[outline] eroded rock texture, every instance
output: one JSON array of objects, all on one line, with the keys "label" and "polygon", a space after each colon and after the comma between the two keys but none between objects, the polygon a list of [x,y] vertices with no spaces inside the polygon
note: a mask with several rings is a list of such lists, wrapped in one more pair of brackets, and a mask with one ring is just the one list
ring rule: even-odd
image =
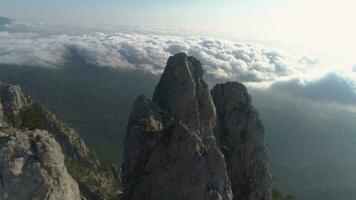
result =
[{"label": "eroded rock texture", "polygon": [[211,93],[216,107],[218,119],[215,133],[219,146],[224,154],[235,200],[271,200],[270,188],[271,182],[268,167],[268,156],[264,141],[264,129],[257,112],[251,104],[251,99],[247,92],[247,89],[241,83],[235,82],[230,82],[223,84],[219,84],[215,86]]},{"label": "eroded rock texture", "polygon": [[[63,152],[65,157],[64,164],[69,173],[79,185],[81,195],[87,200],[117,200],[120,193],[119,186],[119,180],[112,170],[102,166],[96,157],[88,148],[76,130],[70,127],[64,122],[42,105],[38,103],[33,103],[31,99],[24,94],[19,86],[9,85],[0,83],[0,128],[5,129],[16,129],[31,130],[47,130],[49,135],[55,139],[59,143],[60,147]],[[27,179],[22,179],[18,182],[25,181]],[[24,199],[32,199],[30,198],[21,198]]]},{"label": "eroded rock texture", "polygon": [[64,155],[61,150],[60,146],[53,137],[47,131],[22,131],[11,128],[2,128],[0,132],[0,199],[5,200],[22,200],[27,199],[50,200],[65,200],[63,199],[77,200],[81,199],[78,185],[69,174],[64,163]]},{"label": "eroded rock texture", "polygon": [[153,101],[141,96],[136,100],[127,128],[127,133],[124,143],[124,162],[122,168],[122,177],[124,189],[124,200],[228,200],[233,199],[223,155],[216,144],[215,137],[213,133],[216,118],[215,109],[207,85],[202,78],[203,72],[201,62],[182,53],[171,57],[168,61],[167,66],[154,93]]}]

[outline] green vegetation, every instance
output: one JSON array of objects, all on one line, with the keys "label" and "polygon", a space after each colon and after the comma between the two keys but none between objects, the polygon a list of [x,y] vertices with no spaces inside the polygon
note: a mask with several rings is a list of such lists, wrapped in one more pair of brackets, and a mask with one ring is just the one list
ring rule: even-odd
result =
[{"label": "green vegetation", "polygon": [[272,199],[275,200],[296,200],[296,197],[292,196],[294,195],[289,194],[285,196],[281,193],[283,192],[281,192],[277,189],[276,188],[272,189]]},{"label": "green vegetation", "polygon": [[161,130],[159,122],[156,121],[153,117],[154,116],[150,116],[147,118],[143,119],[143,123],[146,130],[146,131],[151,132],[156,132]]},{"label": "green vegetation", "polygon": [[204,154],[207,150],[207,148],[203,143],[202,141],[198,140],[196,147],[196,151],[200,154]]},{"label": "green vegetation", "polygon": [[33,106],[28,106],[20,110],[19,117],[19,123],[21,128],[26,128],[30,130],[41,129],[45,128],[44,127],[44,122],[41,118],[40,115]]},{"label": "green vegetation", "polygon": [[134,71],[124,73],[120,71],[106,68],[100,68],[83,62],[79,56],[73,56],[67,65],[57,69],[39,68],[26,66],[6,65],[0,64],[0,81],[12,84],[19,84],[26,94],[30,95],[34,100],[40,102],[62,119],[70,126],[76,129],[89,147],[97,154],[102,162],[110,165],[114,163],[120,164],[122,153],[122,144],[126,129],[127,122],[134,102],[138,95],[143,94],[148,96],[152,94],[155,85],[159,77]]}]

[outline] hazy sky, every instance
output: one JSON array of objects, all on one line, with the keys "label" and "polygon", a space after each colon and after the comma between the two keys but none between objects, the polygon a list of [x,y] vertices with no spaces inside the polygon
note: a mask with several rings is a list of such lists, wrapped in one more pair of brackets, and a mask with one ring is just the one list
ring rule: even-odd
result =
[{"label": "hazy sky", "polygon": [[323,55],[347,64],[356,63],[356,49],[356,29],[354,25],[356,2],[352,0],[189,0],[69,0],[33,0],[29,1],[21,0],[1,0],[0,15],[7,16],[17,19],[50,23],[73,24],[83,23],[92,24],[117,24],[147,26],[159,28],[177,29],[187,31],[197,31],[216,36],[267,43],[279,47],[287,47],[291,51],[295,50],[318,55]]}]

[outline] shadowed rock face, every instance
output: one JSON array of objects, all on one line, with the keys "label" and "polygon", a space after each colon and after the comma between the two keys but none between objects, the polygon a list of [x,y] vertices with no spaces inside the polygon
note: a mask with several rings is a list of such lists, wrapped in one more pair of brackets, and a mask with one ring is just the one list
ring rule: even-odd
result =
[{"label": "shadowed rock face", "polygon": [[251,99],[247,92],[247,89],[241,83],[235,82],[230,82],[223,84],[219,84],[215,86],[211,93],[216,107],[218,119],[214,132],[221,150],[225,156],[228,173],[232,184],[232,188],[235,200],[271,200],[270,188],[271,184],[270,175],[268,169],[268,156],[264,141],[264,132],[262,124],[258,117],[258,112],[251,106]]},{"label": "shadowed rock face", "polygon": [[202,80],[203,72],[202,65],[195,57],[187,57],[184,53],[180,53],[169,59],[164,72],[154,93],[153,101],[159,105],[161,109],[172,115],[173,117],[181,119],[183,123],[193,129],[199,130],[201,125],[214,127],[216,118],[215,108],[209,93],[208,85]]},{"label": "shadowed rock face", "polygon": [[168,200],[198,200],[221,199],[252,200],[271,200],[270,187],[270,175],[268,171],[268,156],[264,141],[264,131],[257,112],[251,105],[251,99],[243,85],[236,82],[230,82],[215,86],[210,95],[207,84],[202,80],[203,72],[201,63],[193,57],[189,57],[181,53],[169,58],[167,65],[154,93],[152,101],[143,96],[137,97],[127,128],[127,133],[124,143],[124,162],[122,168],[122,177],[124,189],[124,200],[151,200],[155,199]]},{"label": "shadowed rock face", "polygon": [[229,200],[233,198],[223,156],[216,143],[213,131],[216,116],[214,106],[207,85],[202,78],[203,73],[201,63],[194,58],[188,57],[181,52],[168,60],[167,66],[154,93],[153,101],[141,96],[136,100],[127,128],[127,133],[124,143],[124,162],[122,168],[122,178],[124,189],[124,200],[151,200],[155,199],[168,200]]},{"label": "shadowed rock face", "polygon": [[0,176],[1,180],[0,189],[0,199],[6,200],[27,199],[37,199],[60,200],[64,199],[79,200],[81,199],[78,185],[68,173],[64,163],[64,155],[61,150],[60,146],[53,137],[47,131],[22,131],[10,128],[0,130]]}]

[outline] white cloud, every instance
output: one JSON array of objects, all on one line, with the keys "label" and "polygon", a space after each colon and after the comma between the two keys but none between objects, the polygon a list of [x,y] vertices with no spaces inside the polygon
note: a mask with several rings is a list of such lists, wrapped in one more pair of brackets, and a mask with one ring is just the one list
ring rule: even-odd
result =
[{"label": "white cloud", "polygon": [[355,65],[353,66],[352,67],[352,72],[356,72],[356,65]]},{"label": "white cloud", "polygon": [[[272,89],[288,92],[292,94],[314,99],[323,99],[344,102],[356,100],[354,88],[350,86],[356,79],[350,76],[348,72],[336,72],[335,69],[321,63],[318,59],[307,57],[295,57],[280,51],[266,48],[257,45],[245,44],[205,37],[159,35],[159,34],[125,33],[106,34],[100,33],[78,35],[76,36],[61,35],[45,36],[34,33],[18,33],[0,32],[0,63],[47,67],[60,67],[66,62],[67,54],[74,50],[79,55],[87,62],[102,67],[108,67],[123,70],[140,70],[159,75],[163,70],[169,56],[182,51],[199,59],[205,67],[207,79],[212,83],[229,80],[236,80],[255,85],[269,83]],[[347,74],[349,78],[343,78],[339,80],[348,80],[346,84],[336,81],[341,76],[332,74]],[[328,91],[332,86],[337,92],[329,97]]]},{"label": "white cloud", "polygon": [[236,43],[224,40],[219,40],[211,38],[176,36],[167,36],[135,33],[129,34],[118,33],[109,35],[101,33],[89,34],[74,36],[61,35],[45,37],[40,37],[33,34],[25,34],[0,32],[0,62],[11,64],[50,66],[58,66],[63,63],[63,59],[69,47],[77,49],[80,55],[84,57],[86,61],[101,66],[123,69],[136,69],[149,71],[155,74],[162,72],[168,57],[178,52],[183,51],[200,59],[206,67],[207,75],[211,78],[258,82],[263,81],[270,81],[280,77],[298,73],[303,73],[307,70],[304,64],[297,59],[277,51],[267,49],[254,45]]},{"label": "white cloud", "polygon": [[337,72],[331,72],[321,75],[317,78],[309,79],[301,77],[297,77],[285,80],[277,80],[271,84],[270,89],[281,92],[285,92],[293,95],[309,99],[320,101],[334,102],[344,104],[356,104],[356,87],[355,76],[342,74]]}]

